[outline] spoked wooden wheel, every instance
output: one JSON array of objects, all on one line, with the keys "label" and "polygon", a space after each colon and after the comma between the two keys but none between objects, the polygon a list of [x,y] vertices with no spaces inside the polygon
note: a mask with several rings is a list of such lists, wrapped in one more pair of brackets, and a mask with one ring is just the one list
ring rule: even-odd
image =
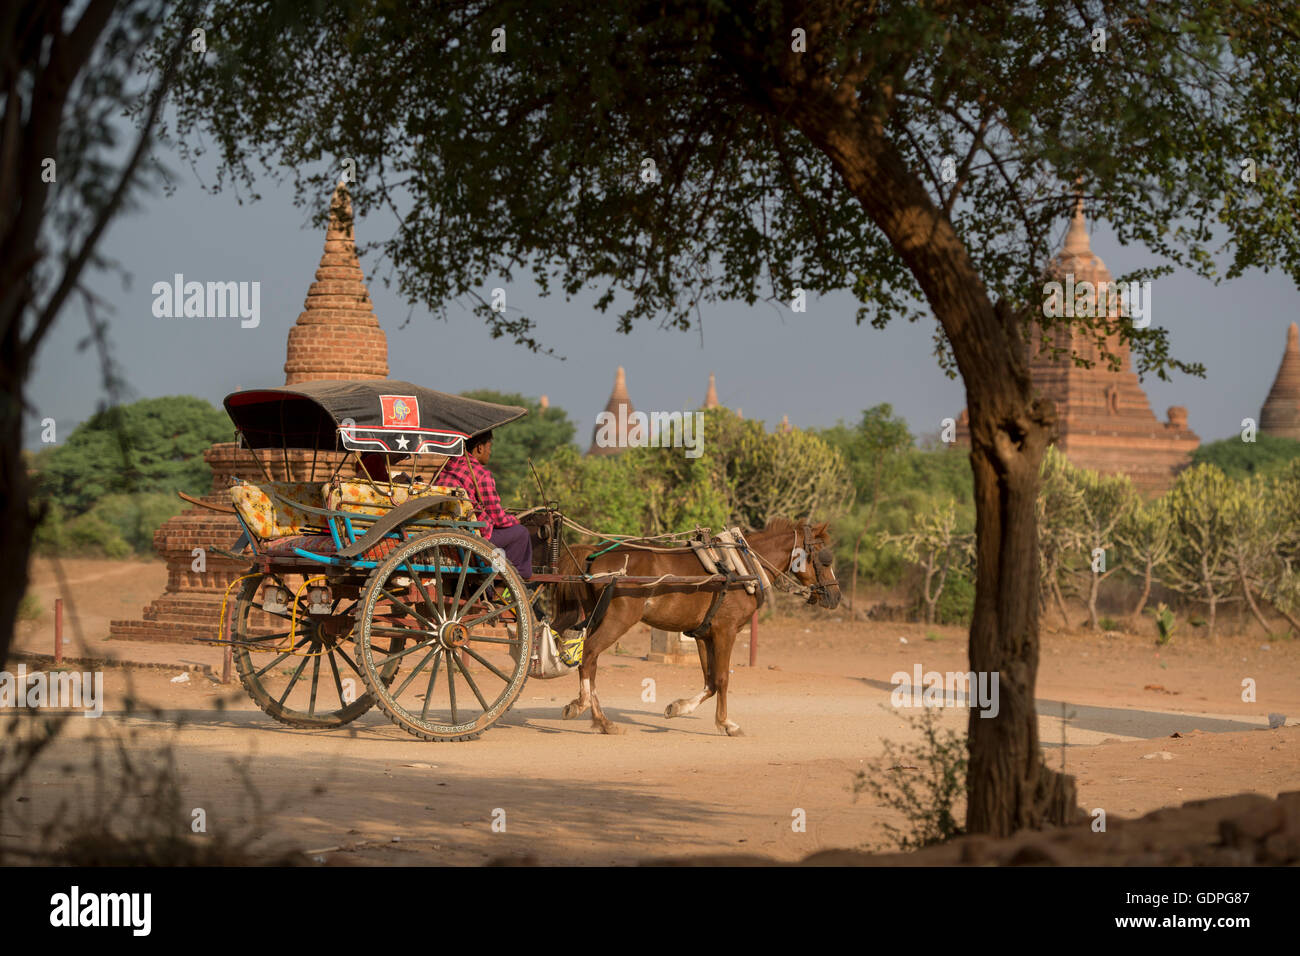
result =
[{"label": "spoked wooden wheel", "polygon": [[[421,738],[438,741],[467,740],[478,736],[511,708],[526,681],[533,640],[533,624],[522,579],[499,551],[479,537],[450,531],[429,533],[404,543],[373,571],[362,594],[357,640],[359,665],[377,704],[398,726]],[[385,683],[381,678],[385,668],[399,662],[407,662],[402,679]]]},{"label": "spoked wooden wheel", "polygon": [[[368,711],[374,704],[357,661],[352,640],[359,598],[335,598],[330,601],[330,614],[311,614],[306,589],[301,587],[302,576],[265,574],[247,578],[235,608],[231,630],[234,664],[242,685],[262,710],[280,722],[299,728],[331,728],[345,725]],[[385,675],[390,682],[400,663],[395,660]]]}]

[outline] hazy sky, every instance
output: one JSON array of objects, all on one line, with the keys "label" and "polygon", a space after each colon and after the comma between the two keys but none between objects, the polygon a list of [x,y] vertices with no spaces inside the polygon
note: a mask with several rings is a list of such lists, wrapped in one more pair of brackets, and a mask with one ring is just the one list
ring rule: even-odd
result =
[{"label": "hazy sky", "polygon": [[[705,308],[703,336],[644,324],[630,335],[617,334],[615,313],[601,314],[585,299],[540,298],[530,280],[506,285],[509,304],[536,317],[539,337],[566,360],[537,356],[504,340],[492,340],[476,317],[453,303],[445,323],[421,308],[412,309],[377,280],[375,258],[362,259],[377,315],[388,337],[390,376],[449,392],[485,387],[549,397],[578,423],[578,444],[588,445],[595,416],[608,399],[617,365],[625,366],[631,399],[640,410],[693,408],[703,400],[709,371],[716,371],[720,401],[772,426],[787,414],[794,425],[831,425],[877,403],[890,402],[917,434],[934,432],[965,405],[960,382],[945,378],[932,355],[933,321],[897,324],[884,331],[854,325],[855,303],[848,294],[810,300],[803,315],[765,303]],[[235,388],[283,384],[286,336],[300,312],[322,252],[324,231],[306,226],[306,213],[293,206],[291,188],[263,182],[261,202],[240,205],[232,191],[213,196],[204,191],[191,171],[173,162],[179,187],[172,196],[147,196],[142,211],[116,221],[100,248],[133,275],[129,286],[104,273],[88,282],[112,307],[111,346],[135,398],[193,394],[217,403]],[[1238,433],[1243,417],[1256,417],[1279,366],[1287,325],[1300,317],[1295,286],[1285,275],[1255,273],[1220,287],[1182,272],[1153,282],[1153,322],[1170,329],[1174,354],[1206,364],[1208,378],[1145,382],[1154,410],[1163,421],[1168,405],[1187,405],[1190,426],[1206,441]],[[78,348],[89,327],[77,304],[67,308],[40,353],[28,396],[35,410],[26,432],[28,448],[37,443],[40,418],[54,417],[61,442],[104,396],[97,359],[91,350]],[[189,281],[261,281],[261,322],[257,328],[241,328],[238,319],[155,319],[151,286],[179,272]],[[1103,227],[1092,234],[1092,246],[1115,274],[1150,263],[1139,248],[1121,248]],[[355,223],[361,242],[393,232],[392,215],[376,213]]]}]

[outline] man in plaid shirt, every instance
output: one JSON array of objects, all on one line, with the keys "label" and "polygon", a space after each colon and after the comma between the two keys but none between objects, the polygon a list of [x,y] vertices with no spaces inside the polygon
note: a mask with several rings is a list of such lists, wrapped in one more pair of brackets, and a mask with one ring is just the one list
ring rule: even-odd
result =
[{"label": "man in plaid shirt", "polygon": [[477,513],[477,519],[487,524],[481,533],[494,546],[500,548],[526,581],[532,577],[532,546],[528,531],[514,516],[504,511],[492,474],[486,467],[491,455],[493,433],[489,431],[466,440],[464,457],[449,458],[436,480],[439,484],[463,487],[467,492]]}]

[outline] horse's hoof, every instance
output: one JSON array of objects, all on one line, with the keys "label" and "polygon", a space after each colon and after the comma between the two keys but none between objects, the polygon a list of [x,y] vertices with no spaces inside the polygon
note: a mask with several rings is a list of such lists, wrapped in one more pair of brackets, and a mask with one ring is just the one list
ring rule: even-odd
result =
[{"label": "horse's hoof", "polygon": [[674,702],[665,709],[664,715],[668,718],[679,716],[678,703]]},{"label": "horse's hoof", "polygon": [[625,729],[621,726],[608,721],[601,723],[596,724],[597,728],[604,734],[609,735],[621,735],[625,733]]},{"label": "horse's hoof", "polygon": [[744,732],[738,724],[730,723],[721,726],[721,728],[729,737],[738,737],[745,736]]},{"label": "horse's hoof", "polygon": [[572,702],[562,707],[562,719],[572,719],[578,717],[582,710],[576,702]]}]

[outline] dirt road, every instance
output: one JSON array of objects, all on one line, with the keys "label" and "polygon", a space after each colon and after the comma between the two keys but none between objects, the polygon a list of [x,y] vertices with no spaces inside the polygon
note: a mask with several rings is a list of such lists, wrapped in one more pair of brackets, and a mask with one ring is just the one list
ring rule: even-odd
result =
[{"label": "dirt road", "polygon": [[[717,733],[711,700],[689,717],[665,719],[666,703],[700,689],[699,669],[647,663],[648,635],[636,632],[602,660],[598,688],[607,713],[627,729],[621,737],[596,734],[586,719],[562,721],[559,708],[575,694],[575,680],[530,681],[514,710],[476,742],[424,744],[396,729],[377,709],[343,730],[316,732],[284,728],[256,709],[241,691],[194,672],[185,683],[172,683],[179,670],[107,670],[107,707],[102,719],[72,718],[6,807],[0,834],[12,846],[57,812],[70,820],[89,798],[94,741],[115,733],[144,766],[160,766],[159,749],[171,748],[181,779],[182,810],[203,809],[208,833],[243,833],[260,820],[268,841],[315,850],[327,864],[464,864],[530,856],[547,863],[608,864],[672,854],[751,852],[791,861],[821,849],[883,844],[883,823],[902,824],[900,814],[852,791],[854,776],[882,756],[884,742],[917,739],[905,719],[916,712],[890,706],[891,677],[896,671],[965,669],[965,642],[961,630],[808,617],[764,624],[759,668],[742,666],[748,649],[737,647],[730,713],[747,734],[735,739]],[[1192,635],[1158,652],[1148,636],[1046,635],[1039,686],[1040,735],[1049,761],[1078,776],[1082,804],[1123,817],[1210,796],[1250,791],[1271,795],[1300,788],[1300,643],[1225,638],[1214,644]],[[943,723],[964,732],[965,710],[945,709]],[[1289,714],[1290,727],[1267,730],[1269,712]],[[1244,679],[1255,681],[1257,700],[1242,701]],[[124,824],[140,810],[124,803]],[[264,803],[258,813],[246,786]]]}]

